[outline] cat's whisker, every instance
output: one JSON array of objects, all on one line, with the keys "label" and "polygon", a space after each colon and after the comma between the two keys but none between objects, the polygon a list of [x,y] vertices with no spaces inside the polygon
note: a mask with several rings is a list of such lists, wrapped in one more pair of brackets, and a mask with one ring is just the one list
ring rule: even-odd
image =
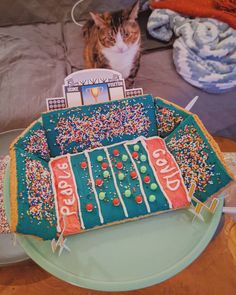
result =
[{"label": "cat's whisker", "polygon": [[90,79],[91,84],[96,84],[97,80],[98,79]]},{"label": "cat's whisker", "polygon": [[86,80],[81,80],[81,85],[85,85],[86,84]]},{"label": "cat's whisker", "polygon": [[101,78],[101,80],[103,83],[108,82],[107,79],[108,78]]}]

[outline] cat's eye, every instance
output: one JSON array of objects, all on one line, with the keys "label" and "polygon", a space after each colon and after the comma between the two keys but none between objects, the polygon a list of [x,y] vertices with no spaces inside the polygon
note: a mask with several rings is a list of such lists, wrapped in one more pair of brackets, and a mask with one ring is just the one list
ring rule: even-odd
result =
[{"label": "cat's eye", "polygon": [[126,31],[124,31],[121,33],[124,38],[128,38],[130,36],[130,32]]},{"label": "cat's eye", "polygon": [[112,32],[109,32],[108,34],[108,38],[111,40],[115,39],[114,38],[114,36]]}]

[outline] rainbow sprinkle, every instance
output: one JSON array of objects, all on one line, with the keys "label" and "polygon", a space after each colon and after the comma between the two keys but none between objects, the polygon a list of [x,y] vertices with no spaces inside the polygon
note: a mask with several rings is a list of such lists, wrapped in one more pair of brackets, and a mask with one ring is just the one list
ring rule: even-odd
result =
[{"label": "rainbow sprinkle", "polygon": [[43,159],[48,160],[50,159],[50,156],[49,149],[46,137],[44,130],[39,130],[34,130],[30,131],[30,135],[26,137],[23,141],[25,147],[25,151],[35,154],[39,154]]},{"label": "rainbow sprinkle", "polygon": [[215,164],[211,164],[207,162],[209,155],[209,148],[207,145],[198,133],[196,128],[192,125],[186,126],[178,131],[179,138],[177,139],[176,133],[167,144],[168,148],[171,152],[175,154],[175,159],[179,166],[183,176],[186,185],[189,190],[192,181],[196,182],[196,191],[205,192],[205,187],[210,183],[211,179],[214,174],[214,170]]},{"label": "rainbow sprinkle", "polygon": [[33,218],[37,219],[38,221],[47,220],[51,226],[55,225],[54,205],[54,197],[51,184],[51,179],[49,170],[42,165],[39,161],[31,159],[27,157],[25,159],[25,170],[27,191],[29,207],[27,214]]},{"label": "rainbow sprinkle", "polygon": [[[121,138],[125,135],[131,135],[136,134],[137,136],[141,134],[147,136],[151,122],[147,116],[146,117],[147,110],[145,110],[142,103],[138,103],[134,105],[127,105],[120,107],[116,105],[111,105],[105,113],[104,108],[100,107],[90,112],[90,115],[84,115],[81,119],[74,114],[66,118],[60,118],[55,129],[59,132],[55,142],[58,144],[62,154],[66,153],[66,145],[75,142],[79,142],[80,144],[79,148],[82,149],[94,148],[102,145],[102,140],[111,139],[115,137],[119,137]],[[75,148],[72,152],[76,152]]]},{"label": "rainbow sprinkle", "polygon": [[178,114],[177,114],[175,110],[171,110],[167,108],[157,106],[156,111],[156,117],[158,129],[158,136],[163,137],[164,137],[174,130],[177,125],[179,125],[180,122],[183,121],[183,117]]}]

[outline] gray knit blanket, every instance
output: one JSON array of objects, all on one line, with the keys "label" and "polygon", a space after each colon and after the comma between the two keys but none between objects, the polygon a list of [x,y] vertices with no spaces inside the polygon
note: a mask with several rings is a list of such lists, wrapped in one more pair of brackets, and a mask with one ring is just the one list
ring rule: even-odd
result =
[{"label": "gray knit blanket", "polygon": [[151,35],[159,40],[168,41],[174,36],[176,37],[173,46],[173,59],[178,73],[187,81],[191,84],[210,93],[222,93],[228,91],[236,86],[236,31],[223,22],[208,18],[197,18],[193,19],[186,17],[167,9],[156,9],[151,14],[147,26],[148,31]]}]

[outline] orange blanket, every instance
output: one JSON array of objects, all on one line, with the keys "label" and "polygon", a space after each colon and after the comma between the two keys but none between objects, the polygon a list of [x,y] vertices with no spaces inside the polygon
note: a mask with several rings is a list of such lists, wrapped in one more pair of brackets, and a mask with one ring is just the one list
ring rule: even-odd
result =
[{"label": "orange blanket", "polygon": [[196,17],[203,17],[214,18],[229,24],[232,28],[236,29],[236,0],[193,0],[189,1],[183,0],[158,0],[160,1],[150,0],[150,7],[154,9],[159,9],[163,8],[172,10],[179,13],[189,16]]}]

